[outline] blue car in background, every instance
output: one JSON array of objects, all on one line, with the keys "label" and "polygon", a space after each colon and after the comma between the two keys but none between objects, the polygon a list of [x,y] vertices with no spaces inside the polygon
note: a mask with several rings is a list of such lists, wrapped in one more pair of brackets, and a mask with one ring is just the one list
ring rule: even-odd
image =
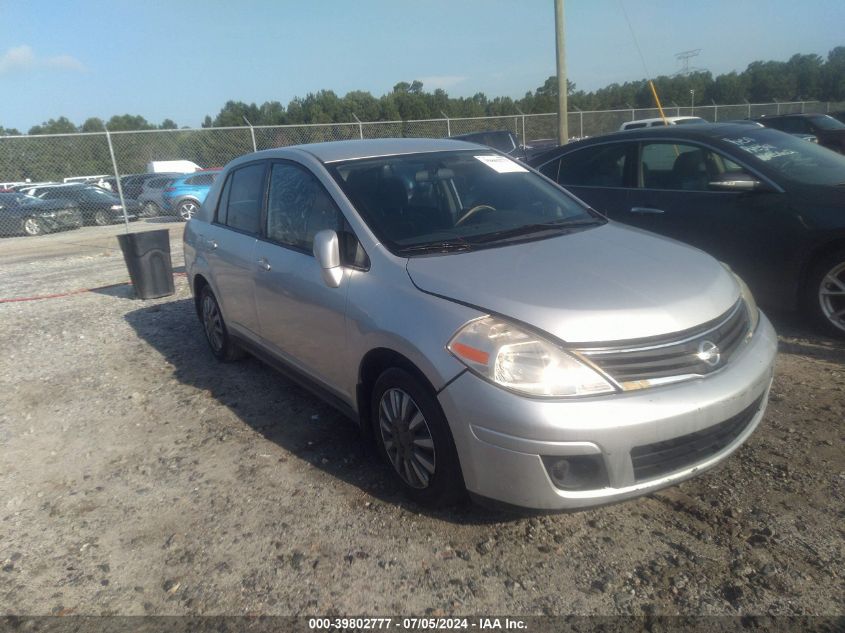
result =
[{"label": "blue car in background", "polygon": [[208,193],[216,177],[220,172],[219,168],[212,170],[204,170],[176,178],[170,185],[166,187],[162,195],[162,201],[164,205],[164,211],[177,215],[182,221],[186,221],[195,215]]}]

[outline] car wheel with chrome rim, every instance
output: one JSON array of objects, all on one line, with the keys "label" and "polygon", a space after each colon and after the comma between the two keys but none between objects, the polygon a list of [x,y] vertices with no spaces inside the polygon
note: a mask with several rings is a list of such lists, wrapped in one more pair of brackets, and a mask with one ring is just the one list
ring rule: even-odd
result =
[{"label": "car wheel with chrome rim", "polygon": [[228,362],[242,358],[244,354],[240,347],[231,340],[218,303],[210,287],[205,285],[200,293],[199,308],[199,314],[208,343],[214,356],[219,360]]},{"label": "car wheel with chrome rim", "polygon": [[179,218],[183,221],[188,221],[194,216],[199,209],[199,204],[193,200],[185,200],[178,205],[177,210]]},{"label": "car wheel with chrome rim", "polygon": [[807,288],[806,305],[820,328],[830,335],[841,338],[845,337],[845,251],[837,251],[823,258],[814,268]]},{"label": "car wheel with chrome rim", "polygon": [[446,420],[432,389],[419,378],[404,369],[392,368],[381,374],[374,386],[371,406],[372,424],[379,451],[389,464],[405,492],[416,501],[427,505],[450,503],[460,500],[465,494],[464,484],[453,440]]},{"label": "car wheel with chrome rim", "polygon": [[36,236],[44,233],[44,229],[41,223],[37,218],[33,217],[29,217],[24,220],[23,225],[23,230],[26,235],[32,236]]}]

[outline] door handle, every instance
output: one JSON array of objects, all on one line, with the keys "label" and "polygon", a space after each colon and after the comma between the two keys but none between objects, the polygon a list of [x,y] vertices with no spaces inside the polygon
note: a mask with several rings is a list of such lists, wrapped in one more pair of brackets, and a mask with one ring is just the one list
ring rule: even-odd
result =
[{"label": "door handle", "polygon": [[271,266],[267,259],[262,257],[258,259],[257,263],[258,263],[259,267],[265,271],[269,271],[271,270]]},{"label": "door handle", "polygon": [[665,212],[664,210],[656,208],[644,207],[633,207],[630,209],[630,213],[647,215],[645,214],[651,214],[655,215],[664,214]]}]

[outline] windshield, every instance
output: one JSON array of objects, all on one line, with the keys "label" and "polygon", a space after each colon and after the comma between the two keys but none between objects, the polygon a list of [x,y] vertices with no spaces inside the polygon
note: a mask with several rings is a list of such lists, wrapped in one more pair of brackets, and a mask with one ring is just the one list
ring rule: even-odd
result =
[{"label": "windshield", "polygon": [[731,144],[760,161],[779,174],[791,180],[809,184],[824,185],[840,185],[845,182],[845,157],[830,150],[789,134],[770,129],[749,129],[737,134],[723,137],[722,140]]},{"label": "windshield", "polygon": [[12,204],[29,204],[33,202],[39,202],[39,199],[33,196],[19,193],[10,193],[8,194],[0,194],[0,203],[6,202]]},{"label": "windshield", "polygon": [[99,199],[104,197],[110,199],[116,197],[112,193],[98,187],[87,187],[83,189],[83,196],[87,198],[95,199]]},{"label": "windshield", "polygon": [[601,216],[594,214],[556,187],[518,163],[501,155],[480,151],[441,152],[358,160],[330,165],[330,170],[344,192],[380,240],[395,253],[405,254],[476,248],[517,240],[540,239],[582,226],[606,222]]},{"label": "windshield", "polygon": [[845,123],[842,122],[828,115],[821,115],[819,116],[811,117],[812,123],[822,130],[830,130],[845,129]]}]

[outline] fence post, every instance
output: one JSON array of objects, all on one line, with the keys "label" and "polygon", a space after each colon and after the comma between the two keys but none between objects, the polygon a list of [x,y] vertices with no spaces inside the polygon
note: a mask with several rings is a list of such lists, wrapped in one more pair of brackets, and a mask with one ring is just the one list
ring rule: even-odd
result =
[{"label": "fence post", "polygon": [[744,100],[747,105],[747,118],[750,119],[751,117],[751,106],[750,102],[746,99],[744,99]]},{"label": "fence post", "polygon": [[121,183],[115,155],[112,142],[111,137],[106,125],[104,123],[104,128],[112,162],[115,175],[117,189],[123,212],[126,233],[129,234],[129,224],[126,206]]},{"label": "fence post", "polygon": [[525,114],[520,108],[515,106],[517,111],[521,117],[521,128],[522,132],[521,141],[523,146],[527,145],[527,141],[525,129]]},{"label": "fence post", "polygon": [[249,120],[248,120],[244,114],[242,117],[250,129],[251,136],[253,147],[253,152],[257,152],[256,140],[253,127]]},{"label": "fence post", "polygon": [[445,118],[447,126],[447,136],[451,138],[451,132],[450,121],[448,115],[446,114],[441,110],[440,112],[443,117]]},{"label": "fence post", "polygon": [[362,123],[355,113],[353,111],[352,115],[355,120],[358,124],[359,130],[359,137],[362,141],[363,139],[363,128]]},{"label": "fence post", "polygon": [[714,122],[718,122],[718,106],[715,101],[716,100],[711,99],[711,103],[713,104],[714,108]]}]

